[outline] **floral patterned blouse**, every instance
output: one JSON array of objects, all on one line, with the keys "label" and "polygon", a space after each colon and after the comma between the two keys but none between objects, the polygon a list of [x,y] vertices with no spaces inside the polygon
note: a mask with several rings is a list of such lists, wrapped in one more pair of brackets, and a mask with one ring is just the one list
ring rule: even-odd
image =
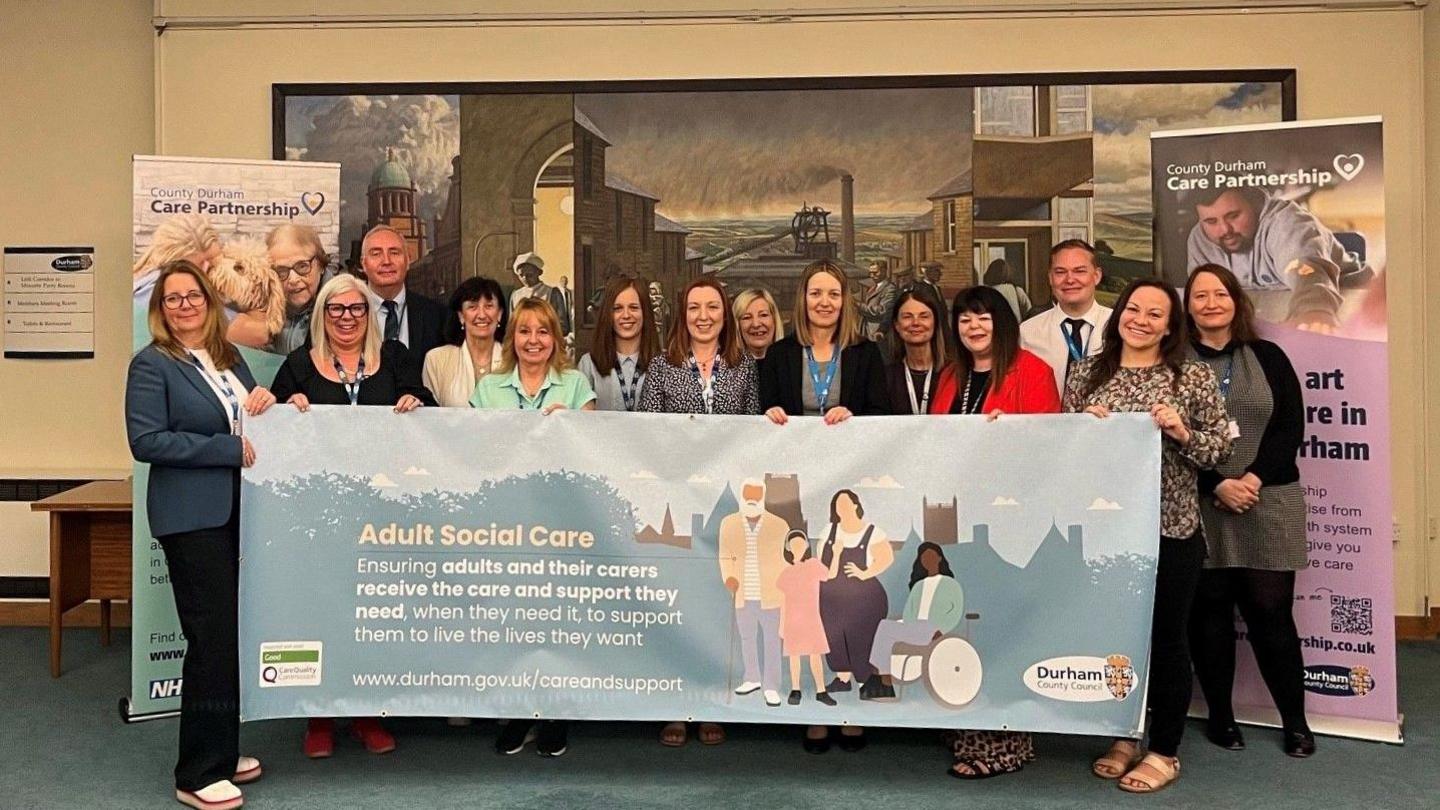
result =
[{"label": "floral patterned blouse", "polygon": [[668,413],[759,414],[757,365],[748,354],[742,354],[740,365],[729,367],[722,357],[716,357],[712,371],[710,406],[707,410],[703,387],[697,371],[688,364],[678,367],[671,365],[662,352],[652,359],[644,376],[645,381],[637,411]]},{"label": "floral patterned blouse", "polygon": [[1097,364],[1094,357],[1077,362],[1068,376],[1064,398],[1064,411],[1081,412],[1088,406],[1101,405],[1118,412],[1148,412],[1156,404],[1168,404],[1176,409],[1192,434],[1186,447],[1167,437],[1162,438],[1161,490],[1161,535],[1173,538],[1189,538],[1200,530],[1199,506],[1197,484],[1198,470],[1213,468],[1227,459],[1232,449],[1226,413],[1214,373],[1206,363],[1190,360],[1183,362],[1179,379],[1163,364],[1142,368],[1120,368],[1115,375],[1087,397],[1080,396]]}]

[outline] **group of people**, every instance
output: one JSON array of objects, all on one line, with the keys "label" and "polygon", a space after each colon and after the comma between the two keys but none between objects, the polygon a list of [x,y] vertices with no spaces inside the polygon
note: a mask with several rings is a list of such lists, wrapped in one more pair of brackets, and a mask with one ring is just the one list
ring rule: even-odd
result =
[{"label": "group of people", "polygon": [[[365,279],[340,274],[320,283],[324,253],[303,227],[273,238],[271,249],[291,289],[313,278],[309,314],[271,388],[260,387],[227,336],[225,306],[198,256],[179,256],[156,269],[146,312],[152,340],[131,362],[126,398],[127,430],[134,457],[151,465],[147,503],[151,530],[166,553],[179,618],[187,640],[176,787],[180,802],[209,809],[240,806],[240,784],[260,777],[260,763],[239,755],[236,626],[239,471],[262,453],[244,435],[242,422],[281,402],[303,411],[313,404],[387,406],[402,414],[424,406],[763,415],[776,425],[810,415],[830,425],[866,416],[1083,412],[1102,418],[1119,411],[1148,412],[1163,437],[1161,524],[1148,691],[1150,741],[1117,740],[1091,769],[1129,792],[1154,792],[1174,782],[1194,667],[1210,708],[1206,737],[1227,749],[1245,745],[1228,700],[1235,667],[1233,612],[1241,609],[1261,670],[1283,718],[1285,752],[1306,757],[1315,747],[1304,713],[1300,645],[1291,614],[1295,572],[1306,564],[1303,503],[1296,464],[1304,413],[1295,372],[1279,347],[1256,336],[1253,309],[1232,273],[1212,264],[1193,269],[1183,295],[1157,279],[1136,279],[1110,308],[1095,300],[1102,273],[1091,245],[1071,239],[1051,249],[1049,278],[1055,307],[1021,322],[1011,299],[991,286],[966,287],[946,303],[928,284],[895,293],[887,320],[888,357],[865,333],[865,317],[841,265],[823,258],[805,267],[787,326],[769,292],[745,289],[732,298],[714,277],[698,276],[674,296],[672,322],[662,341],[645,281],[618,277],[605,287],[588,350],[574,365],[565,350],[566,323],[548,296],[507,298],[493,279],[471,278],[455,289],[448,308],[404,289],[408,264],[401,235],[382,225],[365,234],[361,258]],[[818,546],[744,506],[764,499],[747,484],[738,520],[720,532],[735,562],[721,576],[733,596],[746,673],[737,693],[762,692],[767,704],[779,704],[781,655],[790,658],[790,703],[799,703],[806,659],[820,703],[853,688],[863,700],[893,698],[885,645],[908,640],[886,621],[885,592],[875,577],[895,561],[889,542],[865,523],[858,496],[836,493],[828,534]],[[949,733],[957,779],[985,778],[1019,770],[1036,755],[1029,733],[964,729]],[[938,548],[918,551],[905,617],[944,625],[963,612],[963,598]],[[566,722],[513,720],[501,728],[496,750],[513,754],[533,740],[540,754],[561,755],[568,747]],[[806,751],[864,747],[864,729],[815,726],[803,732]],[[395,749],[395,738],[376,718],[356,718],[348,732],[375,754]],[[316,717],[307,726],[303,750],[314,758],[334,751],[335,720]],[[759,579],[746,575],[763,547],[785,567]],[[663,727],[661,742],[681,746],[690,734],[685,722]],[[705,722],[696,731],[702,744],[723,742],[723,727]],[[806,606],[780,621],[774,610],[786,597]],[[825,656],[833,676],[826,684],[819,656]]]}]

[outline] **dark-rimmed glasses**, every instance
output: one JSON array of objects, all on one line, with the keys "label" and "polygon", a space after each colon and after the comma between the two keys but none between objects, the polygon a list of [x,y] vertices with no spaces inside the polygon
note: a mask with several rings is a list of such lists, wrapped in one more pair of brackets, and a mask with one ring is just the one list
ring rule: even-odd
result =
[{"label": "dark-rimmed glasses", "polygon": [[352,319],[363,319],[368,313],[370,305],[366,302],[359,302],[347,305],[338,303],[327,303],[324,308],[326,316],[333,320],[340,320],[348,314]]},{"label": "dark-rimmed glasses", "polygon": [[176,310],[181,309],[183,305],[188,304],[193,308],[197,309],[204,305],[206,300],[204,293],[197,290],[193,290],[185,294],[173,293],[164,295],[161,300],[165,310]]},{"label": "dark-rimmed glasses", "polygon": [[290,265],[285,265],[275,264],[273,268],[279,280],[285,282],[292,272],[302,277],[308,277],[311,273],[313,268],[314,256]]}]

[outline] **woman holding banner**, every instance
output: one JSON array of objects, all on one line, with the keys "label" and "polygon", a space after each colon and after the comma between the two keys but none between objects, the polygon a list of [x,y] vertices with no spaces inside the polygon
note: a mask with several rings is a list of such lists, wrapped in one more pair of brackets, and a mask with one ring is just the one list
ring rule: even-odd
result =
[{"label": "woman holding banner", "polygon": [[[516,303],[497,368],[478,383],[470,402],[475,408],[535,410],[547,415],[559,410],[595,410],[595,396],[584,376],[571,367],[562,347],[563,333],[558,313],[545,298],[523,298]],[[537,754],[547,757],[560,757],[568,749],[568,722],[563,720],[548,720],[537,723],[531,719],[514,718],[502,727],[494,745],[498,754],[509,755],[520,753],[527,743],[535,742]]]},{"label": "woman holding banner", "polygon": [[1198,587],[1190,629],[1196,671],[1209,711],[1206,735],[1213,744],[1231,750],[1243,750],[1245,743],[1234,717],[1231,699],[1235,665],[1235,609],[1239,607],[1258,666],[1282,720],[1285,754],[1302,758],[1315,753],[1315,742],[1305,717],[1302,650],[1293,616],[1295,572],[1307,566],[1306,509],[1296,460],[1304,432],[1304,404],[1296,373],[1281,347],[1256,335],[1252,304],[1232,272],[1223,266],[1208,264],[1194,268],[1186,284],[1187,330],[1193,352],[1218,375],[1235,449],[1228,461],[1199,475],[1200,509],[1209,551]]},{"label": "woman holding banner", "polygon": [[130,361],[126,391],[127,436],[135,460],[150,464],[147,501],[150,530],[165,552],[177,614],[188,644],[184,660],[178,757],[175,772],[176,799],[190,807],[223,810],[244,804],[239,785],[258,779],[263,771],[257,759],[239,756],[238,575],[239,468],[254,465],[256,450],[242,432],[244,417],[260,415],[276,401],[272,393],[258,386],[236,348],[225,340],[223,304],[200,268],[186,260],[163,265],[156,275],[148,304],[148,323],[152,341]]},{"label": "woman holding banner", "polygon": [[468,407],[478,380],[498,365],[502,355],[502,342],[505,332],[504,294],[495,280],[483,277],[471,277],[457,286],[449,302],[452,320],[446,334],[450,337],[450,345],[437,346],[425,355],[421,379],[425,387],[433,392],[439,405],[443,407]]},{"label": "woman holding banner", "polygon": [[[419,373],[402,345],[395,341],[381,342],[380,330],[363,284],[352,275],[340,275],[325,283],[318,292],[313,309],[320,317],[311,319],[311,344],[292,351],[277,373],[272,387],[276,397],[304,413],[313,405],[387,406],[402,414],[435,402],[430,392],[421,385]],[[370,753],[381,754],[395,750],[395,739],[376,718],[357,718],[352,722],[350,732]],[[310,718],[303,742],[304,753],[311,758],[326,758],[334,753],[334,718]]]},{"label": "woman holding banner", "polygon": [[[671,323],[664,353],[654,356],[647,367],[645,384],[638,411],[660,413],[715,414],[758,414],[756,363],[742,348],[723,288],[710,276],[700,276],[685,286],[676,298],[680,316]],[[689,735],[684,721],[666,723],[661,732],[661,743],[672,748],[684,745]],[[725,738],[723,727],[715,723],[700,723],[697,737],[704,745],[719,745]]]},{"label": "woman holding banner", "polygon": [[861,336],[860,321],[854,298],[846,293],[848,281],[842,268],[832,260],[822,259],[807,265],[800,279],[793,316],[794,334],[775,343],[767,353],[760,375],[760,404],[769,420],[783,426],[791,415],[822,415],[826,424],[836,424],[856,415],[882,415],[890,413],[884,363],[879,348]]},{"label": "woman holding banner", "polygon": [[891,411],[895,414],[921,415],[928,413],[941,373],[949,361],[948,339],[942,304],[927,286],[916,286],[900,294],[895,302],[891,317],[893,334],[894,355],[887,369],[887,387]]},{"label": "woman holding banner", "polygon": [[1147,412],[1162,434],[1161,497],[1161,535],[1156,573],[1147,700],[1151,715],[1149,751],[1142,758],[1137,741],[1119,738],[1091,768],[1096,776],[1118,780],[1122,791],[1150,794],[1171,785],[1179,776],[1178,752],[1193,684],[1188,636],[1189,616],[1206,551],[1199,512],[1198,471],[1215,467],[1230,457],[1231,440],[1216,378],[1208,365],[1186,358],[1184,311],[1176,291],[1159,279],[1143,278],[1132,281],[1118,298],[1114,315],[1105,325],[1102,353],[1076,363],[1066,384],[1064,410],[1105,418],[1113,412]]},{"label": "woman holding banner", "polygon": [[642,282],[634,278],[617,278],[606,284],[599,307],[590,350],[579,361],[579,371],[589,382],[596,394],[598,410],[634,412],[638,407],[650,362],[659,352],[659,342],[652,309],[649,305]]},{"label": "woman holding banner", "polygon": [[[930,414],[988,414],[992,420],[1003,414],[1059,413],[1061,405],[1052,370],[1044,360],[1020,347],[1019,322],[1007,299],[992,287],[972,287],[961,291],[954,299],[950,326],[957,350],[956,359],[942,370]],[[958,779],[982,779],[1018,771],[1035,758],[1033,739],[1030,733],[960,729],[946,735],[956,761],[948,773]]]}]

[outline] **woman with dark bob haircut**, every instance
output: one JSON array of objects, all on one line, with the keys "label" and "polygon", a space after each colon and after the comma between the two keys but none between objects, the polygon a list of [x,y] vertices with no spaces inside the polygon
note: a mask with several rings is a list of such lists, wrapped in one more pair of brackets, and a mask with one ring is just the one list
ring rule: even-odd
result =
[{"label": "woman with dark bob haircut", "polygon": [[950,327],[957,349],[954,360],[941,374],[930,410],[931,414],[988,414],[993,417],[1005,413],[1054,413],[1060,411],[1060,401],[1051,367],[1034,354],[1020,347],[1019,324],[1012,309],[1000,293],[989,287],[970,287],[957,294],[953,302]]},{"label": "woman with dark bob haircut", "polygon": [[446,327],[447,345],[437,347],[426,353],[422,377],[423,385],[432,392],[440,405],[446,407],[467,407],[478,381],[499,364],[507,316],[503,292],[493,278],[471,277],[460,284],[451,296],[449,307],[452,316]]}]

